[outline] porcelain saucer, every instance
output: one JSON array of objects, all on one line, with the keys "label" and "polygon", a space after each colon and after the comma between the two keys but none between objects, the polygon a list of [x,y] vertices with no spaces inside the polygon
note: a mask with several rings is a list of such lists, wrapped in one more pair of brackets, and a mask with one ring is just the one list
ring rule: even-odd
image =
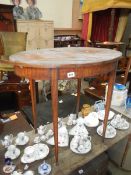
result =
[{"label": "porcelain saucer", "polygon": [[19,157],[20,153],[20,149],[16,148],[15,150],[15,154],[14,155],[12,151],[12,153],[9,151],[8,150],[5,154],[5,158],[11,158],[13,160]]},{"label": "porcelain saucer", "polygon": [[16,141],[16,145],[21,145],[19,146],[26,145],[28,143],[29,139],[29,137],[28,136],[24,136],[24,138],[25,139],[21,140],[17,137],[15,143]]},{"label": "porcelain saucer", "polygon": [[[98,114],[98,118],[103,121],[105,116],[105,110],[101,110],[97,112]],[[110,120],[114,117],[115,113],[113,111],[109,111],[108,121],[109,120]]]},{"label": "porcelain saucer", "polygon": [[121,120],[119,121],[115,118],[111,120],[111,125],[115,128],[117,129],[124,130],[128,129],[130,125],[129,126],[129,122],[125,121],[127,120],[123,118],[119,119]]},{"label": "porcelain saucer", "polygon": [[[114,138],[116,135],[116,130],[113,126],[109,125],[107,125],[105,136],[105,138]],[[98,135],[103,136],[103,125],[100,125],[97,129],[97,131]]]}]

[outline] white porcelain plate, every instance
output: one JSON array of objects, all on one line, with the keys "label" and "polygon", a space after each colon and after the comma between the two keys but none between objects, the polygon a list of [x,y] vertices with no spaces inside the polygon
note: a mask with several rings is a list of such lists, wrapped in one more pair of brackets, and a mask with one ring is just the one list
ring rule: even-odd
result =
[{"label": "white porcelain plate", "polygon": [[[101,110],[97,112],[98,114],[98,118],[103,121],[105,116],[105,110]],[[109,111],[108,121],[109,120],[110,120],[114,117],[115,113],[113,111]]]},{"label": "white porcelain plate", "polygon": [[[106,129],[105,138],[114,138],[116,135],[116,129],[110,125],[108,125]],[[101,126],[98,126],[97,131],[98,135],[103,136],[103,125],[99,125]]]}]

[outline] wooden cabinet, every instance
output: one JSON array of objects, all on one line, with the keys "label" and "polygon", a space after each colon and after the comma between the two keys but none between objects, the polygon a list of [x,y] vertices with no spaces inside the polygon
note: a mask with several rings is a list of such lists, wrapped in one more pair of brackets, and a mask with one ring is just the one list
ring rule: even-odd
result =
[{"label": "wooden cabinet", "polygon": [[22,32],[26,32],[28,33],[27,38],[27,50],[37,49],[46,48],[53,48],[54,46],[54,26],[53,21],[34,20],[17,20],[17,31]]},{"label": "wooden cabinet", "polygon": [[11,92],[16,94],[17,106],[17,107],[19,110],[24,106],[30,105],[31,103],[30,93],[29,88],[29,84],[27,83],[20,83],[10,82],[12,83],[6,82],[4,82],[0,84],[0,93],[7,93]]}]

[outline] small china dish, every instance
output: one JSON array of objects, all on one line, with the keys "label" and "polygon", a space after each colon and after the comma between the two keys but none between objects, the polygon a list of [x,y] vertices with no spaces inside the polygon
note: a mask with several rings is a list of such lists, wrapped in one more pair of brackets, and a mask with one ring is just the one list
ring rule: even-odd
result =
[{"label": "small china dish", "polygon": [[26,136],[22,139],[24,140],[22,140],[18,138],[17,137],[15,143],[16,141],[16,145],[22,145],[20,146],[25,145],[28,143],[29,139],[29,138],[30,137]]},{"label": "small china dish", "polygon": [[118,114],[111,120],[111,124],[114,128],[122,130],[125,130],[129,128],[129,122],[126,121],[126,119],[122,118],[120,114]]},{"label": "small china dish", "polygon": [[[101,110],[97,112],[98,114],[98,118],[103,121],[105,116],[105,110]],[[114,117],[115,113],[113,111],[109,111],[108,121],[109,120],[110,120]]]},{"label": "small china dish", "polygon": [[15,142],[16,142],[16,145],[22,145],[20,146],[25,145],[28,143],[29,139],[29,138],[26,134],[26,132],[19,132],[17,135]]},{"label": "small china dish", "polygon": [[[113,126],[109,125],[107,125],[106,129],[105,138],[114,138],[116,135],[116,130]],[[103,136],[103,125],[101,125],[97,127],[97,131],[98,135]]]},{"label": "small china dish", "polygon": [[95,127],[99,125],[99,123],[98,114],[95,112],[91,112],[89,115],[84,118],[84,122],[87,127]]},{"label": "small china dish", "polygon": [[[8,174],[13,172],[16,167],[15,165],[5,165],[3,168],[3,172]],[[11,173],[11,175],[12,175],[12,174]]]},{"label": "small china dish", "polygon": [[71,141],[70,144],[70,149],[75,153],[80,154],[84,154],[88,153],[91,149],[92,145],[91,147],[91,137],[87,135],[84,135],[82,136],[77,135],[75,136],[74,137]]}]

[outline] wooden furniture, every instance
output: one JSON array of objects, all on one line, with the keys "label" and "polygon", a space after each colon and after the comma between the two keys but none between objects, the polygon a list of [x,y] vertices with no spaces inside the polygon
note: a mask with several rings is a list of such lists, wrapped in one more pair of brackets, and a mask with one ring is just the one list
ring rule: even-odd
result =
[{"label": "wooden furniture", "polygon": [[[21,83],[20,81],[18,82],[19,81],[15,82],[6,81],[2,83],[0,83],[0,93],[15,93],[16,95],[16,100],[17,104],[16,108],[20,110],[23,106],[26,106],[31,104],[30,92],[29,87],[29,83]],[[14,98],[13,101],[15,100]]]},{"label": "wooden furniture", "polygon": [[109,74],[109,89],[107,95],[105,118],[103,128],[103,137],[104,139],[108,119],[108,115],[110,106],[114,80],[115,80],[115,74],[117,63],[118,58],[121,56],[121,52],[117,51],[104,49],[95,48],[73,47],[71,48],[59,48],[28,51],[10,56],[10,61],[15,65],[15,71],[18,76],[23,76],[28,78],[30,82],[30,86],[32,103],[32,107],[34,123],[34,127],[36,128],[37,117],[36,116],[36,108],[35,83],[36,78],[40,80],[46,79],[44,80],[49,79],[51,82],[51,92],[52,102],[53,122],[54,128],[55,150],[55,154],[56,162],[58,162],[58,79],[78,79],[78,86],[77,105],[76,112],[78,115],[79,108],[80,92],[81,82],[81,78],[95,76],[102,74]]},{"label": "wooden furniture", "polygon": [[20,32],[26,32],[28,33],[27,38],[27,45],[26,50],[38,49],[45,48],[53,48],[54,46],[54,26],[53,21],[34,20],[17,20],[17,31]]},{"label": "wooden furniture", "polygon": [[[16,27],[14,18],[13,17],[13,7],[15,6],[9,5],[0,4],[0,31],[16,31]],[[3,53],[3,51],[1,45],[1,41],[0,44],[0,55],[4,54]]]},{"label": "wooden furniture", "polygon": [[[87,87],[84,91],[87,96],[89,95],[90,96],[96,99],[105,99],[105,95],[106,85],[108,81],[108,77],[106,75],[105,79],[105,81],[103,77],[98,77],[91,83],[90,83],[89,87]],[[131,62],[131,58],[130,56],[127,60],[127,65],[125,69],[126,70],[121,70],[123,74],[120,74],[116,75],[116,79],[115,81],[116,83],[120,83],[126,85],[127,81],[131,82],[130,81],[130,72]],[[128,93],[130,93],[131,91],[131,84],[130,82],[129,87]]]},{"label": "wooden furniture", "polygon": [[83,40],[77,35],[57,35],[55,36],[54,37],[54,45],[55,49],[57,47],[69,47],[67,46],[74,47],[80,47],[84,46],[84,40]]},{"label": "wooden furniture", "polygon": [[[100,165],[101,160],[102,162],[103,157],[101,154],[106,151],[124,138],[131,133],[131,128],[130,126],[128,130],[121,131],[123,130],[117,130],[117,136],[112,139],[107,139],[106,138],[104,142],[101,141],[101,137],[96,133],[96,128],[88,128],[89,133],[92,139],[91,141],[92,145],[92,150],[86,154],[79,155],[72,152],[69,147],[61,148],[59,148],[59,163],[60,164],[56,165],[54,160],[53,153],[54,149],[50,146],[49,145],[50,151],[50,152],[47,158],[45,159],[47,163],[51,164],[52,168],[52,170],[51,175],[77,175],[79,170],[83,170],[84,174],[95,175],[104,175],[106,174],[101,174],[105,172],[106,167],[101,167],[101,166],[97,168],[97,165]],[[36,134],[34,134],[34,131],[31,131],[27,133],[30,139],[30,142],[25,146],[20,147],[22,153],[24,149],[24,148],[28,146],[34,145],[33,141],[36,136]],[[21,158],[22,154],[16,159],[12,162],[16,165],[16,169],[21,169],[22,171],[25,165],[26,164],[21,163]],[[36,175],[38,174],[38,167],[42,162],[43,164],[43,160],[39,160],[41,161],[36,161],[33,163],[29,164],[31,170],[35,171]],[[0,158],[1,156],[0,163],[0,174],[5,175],[2,171],[4,162],[4,154],[6,150],[6,149],[3,148],[0,152]],[[52,122],[51,124],[46,127],[51,128],[52,128]],[[67,123],[67,118],[64,118],[63,121]],[[90,171],[93,165],[94,169],[94,171]],[[107,163],[107,159],[105,159],[105,163]],[[131,127],[131,122],[130,125]]]},{"label": "wooden furniture", "polygon": [[128,56],[128,52],[131,51],[131,36],[129,36],[128,40],[128,44],[126,46],[125,52],[125,56]]}]

